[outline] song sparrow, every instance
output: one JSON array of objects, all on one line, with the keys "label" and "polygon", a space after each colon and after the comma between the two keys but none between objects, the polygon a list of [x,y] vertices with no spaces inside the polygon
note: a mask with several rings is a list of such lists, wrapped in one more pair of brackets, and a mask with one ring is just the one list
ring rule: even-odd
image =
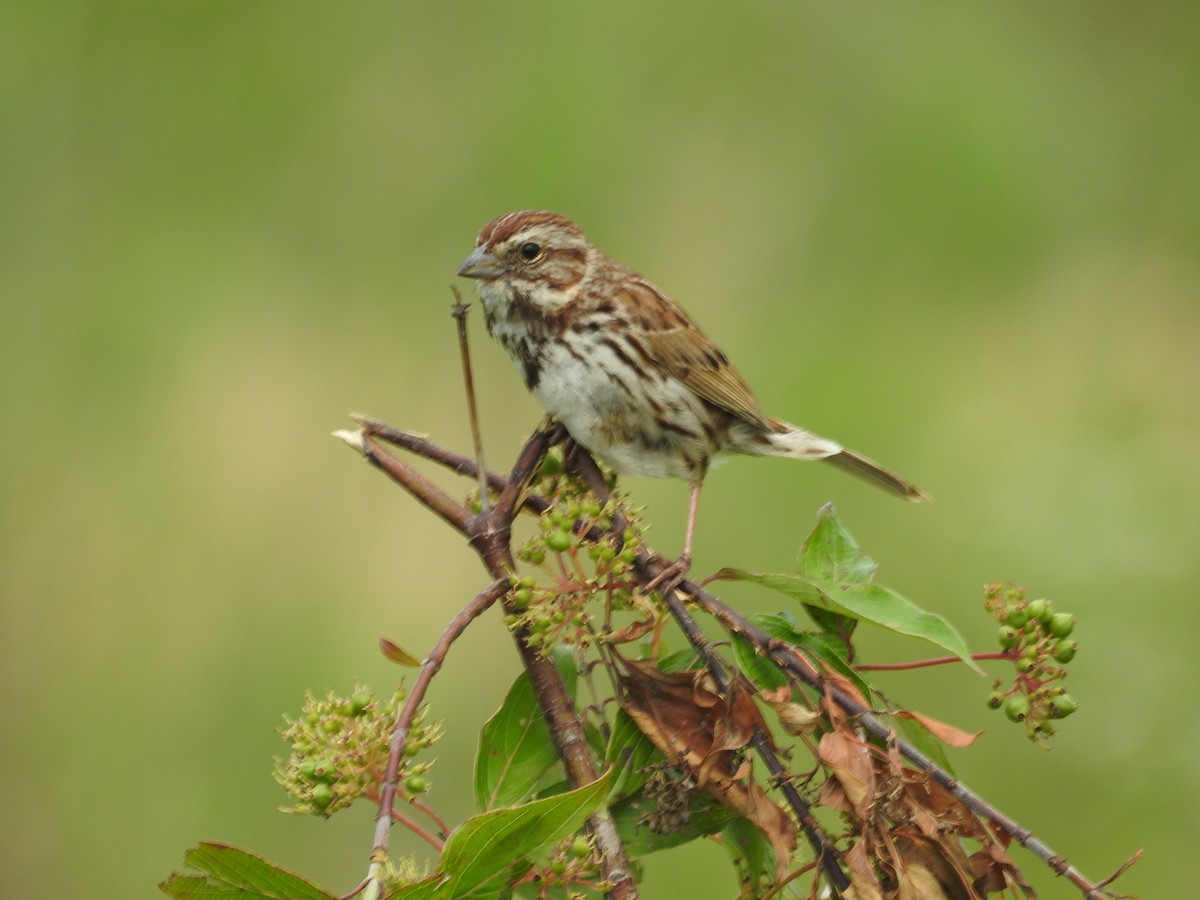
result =
[{"label": "song sparrow", "polygon": [[911,501],[928,500],[919,489],[871,460],[836,443],[766,415],[747,384],[725,355],[662,290],[592,246],[575,223],[550,211],[519,211],[497,217],[480,231],[474,252],[456,270],[458,275],[477,279],[488,331],[509,353],[530,390],[577,442],[620,473],[687,479],[691,489],[681,568],[686,569],[690,561],[701,483],[714,456],[726,450],[752,455],[827,460]]}]

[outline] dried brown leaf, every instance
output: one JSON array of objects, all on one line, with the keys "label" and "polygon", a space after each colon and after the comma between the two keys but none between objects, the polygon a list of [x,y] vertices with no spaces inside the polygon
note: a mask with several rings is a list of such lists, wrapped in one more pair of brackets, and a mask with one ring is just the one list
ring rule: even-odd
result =
[{"label": "dried brown leaf", "polygon": [[759,695],[776,713],[781,725],[788,734],[797,735],[812,733],[821,719],[821,713],[806,706],[793,701],[790,687],[783,686],[775,691],[761,691]]},{"label": "dried brown leaf", "polygon": [[980,894],[993,893],[1015,888],[1020,889],[1025,897],[1036,900],[1036,894],[1017,867],[1001,846],[995,842],[989,842],[970,857],[971,868],[976,877],[974,883],[976,891]]},{"label": "dried brown leaf", "polygon": [[967,732],[956,727],[939,721],[916,711],[908,710],[897,710],[896,716],[909,718],[921,724],[935,737],[943,743],[951,747],[962,748],[969,746],[982,734],[982,730],[973,733]]},{"label": "dried brown leaf", "polygon": [[883,888],[873,868],[868,847],[868,839],[864,837],[846,852],[842,858],[851,882],[855,897],[859,900],[883,900]]},{"label": "dried brown leaf", "polygon": [[909,889],[918,892],[907,895],[914,898],[943,900],[983,900],[972,888],[972,873],[969,861],[958,842],[952,835],[937,841],[905,834],[897,837],[895,845],[902,861],[900,876],[901,896],[905,896],[905,877],[910,881]]},{"label": "dried brown leaf", "polygon": [[843,731],[832,731],[824,734],[819,741],[818,752],[820,758],[830,770],[830,777],[839,781],[859,819],[865,821],[868,817],[875,800],[875,773],[870,752],[863,742]]},{"label": "dried brown leaf", "polygon": [[726,698],[720,694],[708,672],[663,673],[650,661],[626,661],[619,677],[623,690],[623,706],[640,730],[674,763],[686,766],[694,775],[696,785],[748,819],[760,830],[775,852],[777,880],[784,878],[796,840],[796,824],[788,814],[770,800],[758,784],[747,778],[751,769],[740,753],[751,741],[756,727],[765,727],[748,682],[741,678],[732,684]]},{"label": "dried brown leaf", "polygon": [[903,772],[905,787],[904,797],[909,806],[910,818],[926,836],[937,840],[945,832],[986,842],[990,834],[983,829],[978,819],[957,797],[927,774],[907,767]]}]

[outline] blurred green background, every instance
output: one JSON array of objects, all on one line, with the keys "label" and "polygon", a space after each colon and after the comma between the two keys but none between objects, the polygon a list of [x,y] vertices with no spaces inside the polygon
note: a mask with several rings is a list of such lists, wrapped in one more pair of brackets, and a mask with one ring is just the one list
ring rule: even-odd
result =
[{"label": "blurred green background", "polygon": [[[1177,896],[1200,875],[1193,843],[1200,830],[1200,731],[1185,701],[1197,686],[1197,581],[1200,576],[1200,8],[1190,4],[1056,3],[869,5],[785,2],[726,4],[219,3],[13,3],[0,8],[0,366],[6,438],[0,450],[0,754],[7,802],[0,861],[6,896],[146,897],[200,837],[255,848],[344,892],[362,875],[372,834],[367,809],[328,822],[284,817],[270,771],[280,713],[298,709],[304,689],[393,684],[398,674],[375,650],[382,634],[421,654],[484,578],[469,549],[327,435],[358,409],[469,448],[447,285],[483,223],[512,208],[553,207],[575,218],[602,248],[663,284],[716,337],[773,412],[884,460],[937,497],[932,507],[909,507],[826,467],[738,459],[715,472],[704,495],[696,567],[786,568],[821,504],[832,499],[891,585],[956,622],[976,649],[992,650],[994,628],[980,611],[981,584],[996,577],[1020,582],[1081,618],[1070,686],[1083,707],[1045,753],[984,708],[987,683],[949,669],[881,679],[897,700],[987,735],[955,758],[962,777],[1098,879],[1142,846],[1148,855],[1119,885],[1147,897]],[[452,819],[467,815],[473,738],[517,667],[493,613],[457,646],[430,696],[446,727],[430,798]],[[489,460],[505,467],[539,412],[477,318],[472,323]],[[737,891],[723,852],[698,845],[650,861],[645,897],[730,897]],[[649,508],[652,544],[676,553],[687,498],[682,484],[632,480],[626,487]],[[864,635],[865,654],[892,662],[925,653],[923,647]],[[1077,896],[1026,855],[1018,855],[1044,897]],[[725,595],[750,609],[778,609],[776,598],[733,587]],[[398,849],[425,852],[396,829]]]}]

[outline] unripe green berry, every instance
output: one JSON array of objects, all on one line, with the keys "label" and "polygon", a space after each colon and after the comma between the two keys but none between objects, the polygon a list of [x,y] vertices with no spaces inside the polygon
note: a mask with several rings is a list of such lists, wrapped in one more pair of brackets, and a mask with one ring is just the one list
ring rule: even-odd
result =
[{"label": "unripe green berry", "polygon": [[1034,659],[1027,656],[1023,656],[1015,662],[1015,667],[1019,673],[1025,674],[1031,671],[1034,666]]},{"label": "unripe green berry", "polygon": [[1050,620],[1048,628],[1051,635],[1058,638],[1067,638],[1072,632],[1075,625],[1075,616],[1069,613],[1054,613]]},{"label": "unripe green berry", "polygon": [[998,640],[1001,647],[1005,649],[1012,649],[1019,643],[1019,634],[1017,630],[1011,626],[1006,625],[999,628],[998,635]]},{"label": "unripe green berry", "polygon": [[1004,703],[1004,694],[996,690],[989,695],[987,703],[988,707],[992,709],[999,709]]},{"label": "unripe green berry", "polygon": [[1049,604],[1044,598],[1039,598],[1029,602],[1026,607],[1027,615],[1032,619],[1043,622],[1047,621],[1051,612]]},{"label": "unripe green berry", "polygon": [[428,782],[423,776],[417,775],[411,775],[405,779],[404,785],[405,789],[409,794],[414,795],[424,793],[428,788]]},{"label": "unripe green berry", "polygon": [[1056,718],[1063,718],[1075,712],[1078,708],[1078,703],[1068,693],[1053,697],[1050,703],[1051,714]]},{"label": "unripe green berry", "polygon": [[373,699],[371,694],[365,691],[355,692],[351,700],[350,714],[357,716],[363,714]]},{"label": "unripe green berry", "polygon": [[308,759],[300,763],[297,768],[298,775],[307,780],[316,780],[316,765],[315,761]]},{"label": "unripe green berry", "polygon": [[565,873],[566,869],[566,862],[561,859],[553,859],[550,864],[550,871],[556,875],[561,875]]},{"label": "unripe green berry", "polygon": [[565,530],[557,530],[551,532],[546,539],[546,544],[549,549],[554,552],[560,553],[569,549],[571,543],[570,536]]},{"label": "unripe green berry", "polygon": [[1015,628],[1022,628],[1028,621],[1029,616],[1027,610],[1021,606],[1014,606],[1009,608],[1006,615],[1006,620],[1007,624]]},{"label": "unripe green berry", "polygon": [[333,792],[332,788],[329,784],[319,783],[313,787],[311,796],[312,802],[318,811],[322,812],[329,806],[333,799]]},{"label": "unripe green berry", "polygon": [[528,607],[532,599],[532,591],[528,588],[522,587],[512,593],[511,598],[511,604],[517,609],[522,610]]},{"label": "unripe green berry", "polygon": [[538,547],[536,548],[532,548],[528,551],[527,558],[530,563],[535,565],[539,565],[545,560],[545,552],[542,548]]},{"label": "unripe green berry", "polygon": [[571,854],[576,857],[581,859],[589,857],[592,852],[591,844],[586,838],[578,837],[572,843],[570,849]]},{"label": "unripe green berry", "polygon": [[1007,698],[1004,704],[1004,710],[1006,715],[1011,721],[1020,722],[1026,718],[1029,712],[1029,703],[1027,698],[1021,694],[1013,694]]},{"label": "unripe green berry", "polygon": [[1074,657],[1078,648],[1077,642],[1067,639],[1063,639],[1058,641],[1054,648],[1053,655],[1055,660],[1060,663],[1069,663]]}]

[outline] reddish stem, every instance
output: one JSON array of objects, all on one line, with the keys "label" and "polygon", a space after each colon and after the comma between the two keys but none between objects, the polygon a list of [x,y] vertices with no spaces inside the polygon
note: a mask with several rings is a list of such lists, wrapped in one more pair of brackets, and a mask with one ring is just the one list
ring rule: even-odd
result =
[{"label": "reddish stem", "polygon": [[[853,668],[857,671],[891,671],[910,670],[939,665],[963,662],[959,656],[947,656],[933,659],[891,664],[856,664]],[[998,652],[972,654],[970,658],[975,661],[1003,660],[1012,658],[1005,652],[999,650]]]}]

